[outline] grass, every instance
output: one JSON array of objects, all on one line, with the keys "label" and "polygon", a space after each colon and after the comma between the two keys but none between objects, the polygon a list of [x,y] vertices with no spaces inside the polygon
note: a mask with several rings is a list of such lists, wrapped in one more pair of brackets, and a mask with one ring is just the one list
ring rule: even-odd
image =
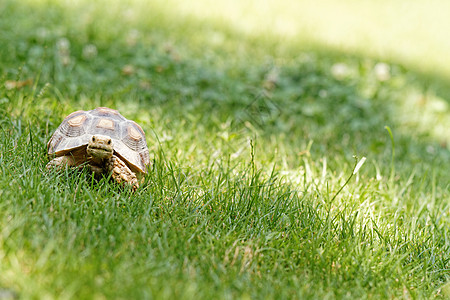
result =
[{"label": "grass", "polygon": [[[167,11],[159,1],[147,6],[138,1],[65,4],[55,1],[28,1],[2,1],[0,25],[0,295],[26,298],[108,298],[269,298],[406,299],[449,298],[450,294],[449,107],[440,81],[425,76],[406,64],[382,63],[371,55],[325,48],[302,47],[297,39],[289,42],[274,35],[251,34],[194,15]],[[152,156],[152,168],[139,191],[121,190],[106,178],[96,182],[88,172],[45,173],[46,143],[66,114],[79,109],[91,109],[97,106],[110,106],[143,126]],[[351,177],[357,160],[367,156],[365,164]]]},{"label": "grass", "polygon": [[353,0],[338,2],[331,0],[321,0],[317,2],[288,0],[282,1],[268,0],[264,1],[252,0],[241,1],[237,0],[221,1],[211,5],[211,0],[200,0],[193,3],[174,0],[168,6],[173,13],[206,21],[210,23],[224,25],[238,31],[253,35],[276,37],[296,46],[296,48],[305,46],[332,49],[346,53],[357,53],[383,60],[388,59],[428,73],[441,75],[449,79],[450,70],[442,61],[450,49],[450,44],[445,40],[448,23],[446,12],[450,9],[449,3],[440,0],[411,2],[406,0],[386,1],[362,1]]}]

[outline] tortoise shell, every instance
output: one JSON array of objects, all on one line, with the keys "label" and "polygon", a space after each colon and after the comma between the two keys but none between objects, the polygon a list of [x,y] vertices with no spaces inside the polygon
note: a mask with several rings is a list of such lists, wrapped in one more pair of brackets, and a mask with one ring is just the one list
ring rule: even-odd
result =
[{"label": "tortoise shell", "polygon": [[150,162],[150,158],[144,131],[136,122],[129,120],[124,117],[116,110],[104,107],[100,107],[89,111],[76,111],[67,116],[56,130],[50,139],[47,145],[48,155],[51,157],[57,157],[77,153],[84,152],[92,136],[98,134],[111,137],[114,149],[114,154],[121,158],[128,166],[133,171],[139,173],[147,173],[147,167]]}]

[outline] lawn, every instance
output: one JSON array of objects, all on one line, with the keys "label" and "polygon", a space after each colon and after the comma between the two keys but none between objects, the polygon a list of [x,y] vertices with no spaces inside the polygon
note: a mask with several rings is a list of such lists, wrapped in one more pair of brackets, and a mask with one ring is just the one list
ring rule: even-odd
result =
[{"label": "lawn", "polygon": [[[325,14],[335,26],[326,26],[325,20],[315,23],[318,8],[299,1],[265,1],[261,8],[255,0],[224,2],[198,1],[189,6],[183,1],[107,1],[5,0],[0,3],[0,251],[0,299],[369,299],[450,299],[450,71],[444,63],[449,41],[437,46],[450,22],[439,14],[435,17],[443,26],[429,25],[435,34],[427,36],[426,26],[417,26],[417,35],[406,35],[391,12],[404,7],[401,0],[377,6],[374,1],[347,1],[339,10],[333,1],[324,1]],[[136,192],[118,187],[106,177],[96,182],[88,171],[45,172],[47,141],[66,115],[76,110],[87,110],[106,105],[139,123],[146,133],[152,164],[143,184]],[[443,1],[417,1],[397,19],[401,25],[419,14],[430,21]],[[344,34],[340,29],[362,24],[343,47]],[[410,46],[415,37],[426,41],[413,50]],[[380,20],[380,29],[372,26],[370,20]]]}]

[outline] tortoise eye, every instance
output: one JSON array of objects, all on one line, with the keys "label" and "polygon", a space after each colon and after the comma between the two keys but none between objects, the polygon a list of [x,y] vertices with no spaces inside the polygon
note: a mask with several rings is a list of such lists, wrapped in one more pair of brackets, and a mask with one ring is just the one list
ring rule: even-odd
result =
[{"label": "tortoise eye", "polygon": [[111,144],[111,140],[108,140],[107,143],[109,146]]},{"label": "tortoise eye", "polygon": [[92,142],[95,142],[96,140],[94,135],[92,138]]}]

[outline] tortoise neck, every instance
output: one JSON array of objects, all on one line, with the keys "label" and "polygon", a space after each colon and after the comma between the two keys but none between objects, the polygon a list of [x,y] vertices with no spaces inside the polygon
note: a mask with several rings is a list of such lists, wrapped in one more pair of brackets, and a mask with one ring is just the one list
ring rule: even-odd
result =
[{"label": "tortoise neck", "polygon": [[101,158],[93,156],[89,156],[88,158],[91,164],[98,166],[103,166],[106,162],[110,160],[110,158]]}]

